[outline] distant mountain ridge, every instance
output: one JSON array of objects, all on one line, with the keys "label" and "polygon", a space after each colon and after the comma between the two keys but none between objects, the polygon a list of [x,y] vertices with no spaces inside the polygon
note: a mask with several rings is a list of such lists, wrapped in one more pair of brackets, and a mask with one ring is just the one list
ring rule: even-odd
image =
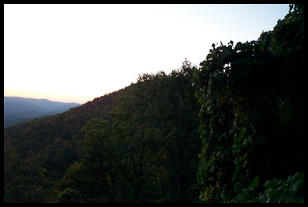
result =
[{"label": "distant mountain ridge", "polygon": [[44,116],[51,115],[64,112],[70,109],[76,107],[81,105],[77,103],[68,103],[52,101],[45,99],[26,98],[18,97],[12,97],[4,96],[4,127],[8,127],[20,123]]}]

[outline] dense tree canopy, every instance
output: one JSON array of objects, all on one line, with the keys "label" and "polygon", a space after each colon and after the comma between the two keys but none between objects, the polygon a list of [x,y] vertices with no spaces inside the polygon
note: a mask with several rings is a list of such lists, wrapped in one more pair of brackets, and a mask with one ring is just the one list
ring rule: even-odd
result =
[{"label": "dense tree canopy", "polygon": [[94,119],[87,123],[83,129],[85,136],[83,143],[83,152],[80,162],[74,163],[67,172],[63,183],[68,183],[61,188],[73,187],[78,190],[86,201],[129,202],[183,201],[189,201],[197,198],[197,193],[191,189],[195,182],[194,175],[197,168],[197,157],[200,147],[199,137],[197,132],[198,126],[198,104],[194,96],[191,80],[194,68],[186,61],[180,71],[173,71],[169,76],[162,72],[155,75],[145,74],[139,77],[138,82],[130,86],[130,88],[119,96],[117,105],[111,113],[112,117],[111,121],[100,119]]},{"label": "dense tree canopy", "polygon": [[[201,120],[200,131],[202,138],[203,147],[201,151],[198,175],[199,184],[202,186],[201,199],[205,201],[229,201],[233,198],[237,201],[247,201],[261,192],[263,188],[254,183],[262,184],[266,181],[274,178],[283,179],[298,172],[304,173],[304,128],[303,101],[304,87],[303,82],[304,44],[304,8],[300,5],[291,6],[290,12],[284,20],[279,20],[273,31],[262,33],[258,40],[244,43],[238,42],[235,46],[232,41],[227,45],[214,45],[205,61],[200,64],[200,69],[195,79],[195,83],[198,87],[198,97],[201,104],[200,116]],[[241,192],[252,184],[254,189],[247,195]],[[300,195],[298,199],[304,199]]]}]

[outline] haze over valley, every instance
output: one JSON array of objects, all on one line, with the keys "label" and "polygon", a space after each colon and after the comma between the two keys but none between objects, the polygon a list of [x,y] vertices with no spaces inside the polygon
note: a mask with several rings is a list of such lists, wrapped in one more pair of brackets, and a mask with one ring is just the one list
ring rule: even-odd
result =
[{"label": "haze over valley", "polygon": [[10,97],[4,96],[4,127],[9,127],[22,122],[29,121],[35,118],[44,117],[42,116],[52,115],[64,112],[72,108],[79,106],[81,104],[75,103],[68,103],[51,101],[46,99],[23,98],[21,97]]}]

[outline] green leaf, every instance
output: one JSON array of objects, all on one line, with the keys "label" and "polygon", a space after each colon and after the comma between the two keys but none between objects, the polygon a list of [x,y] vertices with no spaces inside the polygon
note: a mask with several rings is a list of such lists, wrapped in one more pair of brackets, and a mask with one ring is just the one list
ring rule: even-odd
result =
[{"label": "green leaf", "polygon": [[251,183],[249,187],[249,191],[250,189],[251,191],[255,189],[259,184],[260,180],[258,176],[256,176]]}]

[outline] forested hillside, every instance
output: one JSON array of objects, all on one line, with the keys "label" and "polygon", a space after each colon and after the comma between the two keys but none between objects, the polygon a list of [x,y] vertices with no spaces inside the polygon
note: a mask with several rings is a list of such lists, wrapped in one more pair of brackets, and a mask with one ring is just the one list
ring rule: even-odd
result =
[{"label": "forested hillside", "polygon": [[243,43],[213,44],[205,60],[197,67],[184,60],[181,68],[170,73],[142,74],[136,82],[123,89],[106,95],[64,113],[35,120],[4,129],[4,202],[13,202],[149,202],[304,202],[304,32],[304,5],[290,5],[290,11],[283,20],[279,20],[273,30],[261,34],[258,40]]}]

